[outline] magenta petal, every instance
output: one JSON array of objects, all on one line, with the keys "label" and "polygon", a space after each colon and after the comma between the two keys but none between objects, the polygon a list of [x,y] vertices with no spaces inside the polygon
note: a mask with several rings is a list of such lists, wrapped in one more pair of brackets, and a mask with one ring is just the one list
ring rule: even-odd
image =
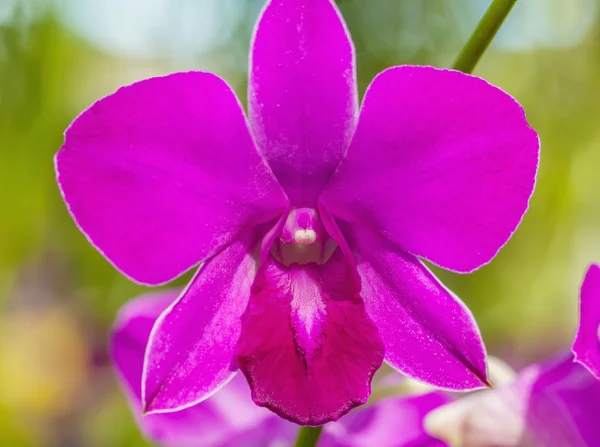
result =
[{"label": "magenta petal", "polygon": [[175,292],[160,292],[142,297],[127,304],[121,311],[111,339],[111,352],[115,365],[141,429],[148,438],[165,446],[192,447],[222,438],[224,428],[217,408],[204,404],[176,413],[141,416],[141,382],[144,354],[151,329],[156,319],[173,301],[177,296]]},{"label": "magenta petal", "polygon": [[546,447],[591,447],[600,445],[600,428],[597,421],[600,410],[600,383],[585,368],[574,362],[571,356],[562,357],[530,366],[521,371],[515,381],[507,386],[470,395],[431,415],[425,423],[429,430],[439,436],[453,441],[454,445],[469,446]]},{"label": "magenta petal", "polygon": [[522,108],[512,97],[481,79],[454,71],[423,67],[404,66],[388,69],[376,77],[365,95],[358,126],[346,158],[322,197],[322,202],[336,217],[376,229],[401,248],[445,268],[467,273],[490,261],[515,231],[527,208],[534,186],[539,154],[539,140],[534,130],[529,127]]},{"label": "magenta petal", "polygon": [[285,196],[255,147],[240,104],[229,86],[221,79],[209,73],[189,72],[144,80],[123,88],[94,104],[74,121],[65,134],[65,143],[55,158],[59,185],[70,212],[90,241],[122,272],[138,282],[153,284],[166,282],[212,255],[230,241],[242,226],[272,219],[287,206]]},{"label": "magenta petal", "polygon": [[451,401],[450,397],[441,392],[432,392],[426,394],[402,398],[396,397],[390,397],[364,408],[357,408],[334,423],[327,424],[318,445],[320,447],[443,447],[447,445],[443,442],[435,439],[426,433],[423,426],[425,416],[434,409]]},{"label": "magenta petal", "polygon": [[536,380],[529,397],[527,411],[527,423],[532,437],[537,439],[535,445],[548,446],[561,446],[584,447],[600,445],[600,429],[598,423],[598,416],[600,412],[600,383],[591,376],[587,370],[574,362],[571,355],[562,360],[547,362],[541,366],[533,366],[520,373],[520,377],[537,373]]},{"label": "magenta petal", "polygon": [[156,319],[177,297],[177,293],[173,291],[163,291],[137,298],[130,302],[121,310],[111,338],[111,354],[120,379],[134,413],[143,433],[151,440],[167,447],[232,446],[239,445],[238,439],[253,445],[265,445],[272,440],[291,441],[296,430],[291,424],[276,417],[269,412],[256,406],[251,400],[248,386],[242,375],[237,376],[225,387],[207,401],[179,412],[142,416],[141,393],[141,384],[144,354],[150,333]]},{"label": "magenta petal", "polygon": [[111,338],[111,353],[113,360],[131,395],[141,409],[141,379],[144,354],[151,329],[159,315],[178,297],[180,291],[174,290],[163,290],[138,297],[126,304],[120,311]]},{"label": "magenta petal", "polygon": [[370,393],[370,381],[383,360],[383,346],[375,327],[366,314],[356,284],[347,270],[349,267],[338,250],[328,262],[320,266],[315,264],[283,266],[271,259],[261,268],[252,289],[252,296],[245,316],[236,358],[250,385],[253,399],[257,404],[268,408],[285,418],[302,425],[319,425],[338,418],[356,406],[365,403]]},{"label": "magenta petal", "polygon": [[251,53],[251,67],[249,85],[249,112],[251,127],[259,147],[294,205],[298,207],[315,205],[317,197],[345,153],[354,128],[357,114],[357,91],[355,73],[353,44],[334,2],[327,0],[271,0],[267,4],[256,27]]},{"label": "magenta petal", "polygon": [[146,354],[143,393],[145,412],[176,411],[201,402],[232,378],[237,368],[233,356],[241,329],[241,316],[246,308],[256,266],[251,250],[255,241],[249,240],[237,240],[229,247],[206,263],[198,272],[179,299],[159,317],[153,329]]},{"label": "magenta petal", "polygon": [[367,312],[377,327],[385,345],[387,362],[402,373],[426,383],[449,390],[468,390],[487,386],[485,347],[473,316],[464,304],[440,283],[416,257],[398,250],[382,239],[372,236],[365,232],[354,236],[352,243],[357,250],[358,271],[362,279],[362,294]]},{"label": "magenta petal", "polygon": [[579,328],[572,349],[576,360],[588,369],[594,376],[600,380],[600,266],[593,264],[588,270],[581,288],[580,299],[580,317]]}]

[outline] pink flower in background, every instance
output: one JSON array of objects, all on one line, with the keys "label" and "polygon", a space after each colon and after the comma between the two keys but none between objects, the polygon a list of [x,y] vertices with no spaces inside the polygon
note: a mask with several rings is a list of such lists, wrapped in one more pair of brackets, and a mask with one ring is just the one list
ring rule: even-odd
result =
[{"label": "pink flower in background", "polygon": [[490,261],[519,225],[533,190],[540,143],[516,100],[478,77],[430,67],[393,67],[379,74],[369,86],[358,113],[354,49],[344,24],[332,0],[273,0],[268,2],[257,24],[251,50],[248,121],[229,85],[215,75],[201,72],[178,73],[134,83],[95,103],[71,124],[56,159],[58,183],[71,214],[85,235],[121,272],[139,283],[161,285],[203,262],[185,291],[161,314],[151,332],[142,375],[141,398],[146,414],[172,412],[198,405],[230,380],[239,367],[248,381],[255,402],[298,424],[318,425],[336,419],[369,398],[371,377],[384,361],[406,375],[441,388],[466,391],[487,385],[484,344],[470,311],[420,262],[419,257],[456,272],[469,272]]},{"label": "pink flower in background", "polygon": [[589,267],[582,285],[580,295],[580,317],[579,328],[572,349],[576,361],[580,363],[588,369],[596,378],[600,380],[600,267],[594,264]]},{"label": "pink flower in background", "polygon": [[111,338],[111,354],[121,383],[142,431],[150,440],[169,447],[228,446],[240,445],[236,440],[247,439],[247,446],[267,446],[279,443],[290,444],[297,434],[297,426],[277,417],[267,410],[256,406],[251,400],[249,389],[242,376],[238,376],[207,401],[179,412],[142,416],[141,381],[145,350],[151,330],[157,318],[178,296],[178,291],[162,291],[136,298],[123,307],[119,313]]},{"label": "pink flower in background", "polygon": [[437,409],[427,415],[425,424],[428,431],[454,445],[469,447],[590,447],[600,445],[600,427],[597,422],[600,411],[600,383],[585,368],[574,362],[571,355],[563,355],[557,358],[529,366],[520,372],[514,381],[508,385],[470,395],[463,399]]},{"label": "pink flower in background", "polygon": [[[239,375],[206,401],[178,412],[142,416],[141,389],[141,380],[145,349],[153,324],[162,311],[177,298],[177,294],[171,290],[147,295],[131,300],[120,312],[111,338],[111,353],[121,383],[144,435],[153,441],[167,447],[195,447],[202,446],[225,447],[273,447],[292,446],[298,431],[298,426],[278,417],[265,409],[258,407],[252,402],[247,382]],[[423,417],[431,410],[449,401],[449,397],[439,392],[404,398],[388,398],[366,408],[357,409],[335,422],[328,424],[319,441],[319,447],[439,447],[447,445],[425,433],[423,426]]]}]

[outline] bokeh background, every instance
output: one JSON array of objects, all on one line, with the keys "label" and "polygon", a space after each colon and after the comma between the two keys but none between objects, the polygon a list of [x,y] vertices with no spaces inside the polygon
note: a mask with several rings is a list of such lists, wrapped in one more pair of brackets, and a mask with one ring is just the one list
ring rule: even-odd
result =
[{"label": "bokeh background", "polygon": [[[92,101],[136,80],[180,70],[201,69],[221,74],[245,99],[249,38],[263,0],[0,0],[0,446],[115,447],[144,445],[113,376],[106,352],[107,335],[119,306],[144,289],[121,277],[84,239],[67,214],[56,187],[52,157],[62,143],[62,133],[71,120]],[[587,264],[600,257],[600,0],[521,0],[474,72],[509,92],[523,104],[542,141],[541,169],[530,209],[517,233],[491,264],[468,276],[435,271],[470,306],[481,326],[489,350],[517,367],[569,346],[575,330],[579,284]],[[490,0],[339,0],[339,4],[355,40],[361,94],[376,73],[389,66],[407,63],[449,67]]]}]

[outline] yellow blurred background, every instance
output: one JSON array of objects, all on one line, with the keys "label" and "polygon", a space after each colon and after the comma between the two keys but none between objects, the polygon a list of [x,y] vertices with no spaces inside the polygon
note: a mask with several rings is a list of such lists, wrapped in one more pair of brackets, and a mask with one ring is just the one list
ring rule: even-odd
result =
[{"label": "yellow blurred background", "polygon": [[[120,276],[85,240],[67,214],[56,187],[52,157],[61,145],[63,130],[77,114],[95,100],[132,81],[176,71],[193,69],[217,72],[245,98],[248,41],[263,0],[0,0],[0,446],[113,447],[145,446],[114,380],[106,351],[107,335],[118,307],[143,289]],[[541,168],[531,208],[516,235],[491,264],[468,276],[436,271],[440,278],[472,307],[490,351],[518,367],[568,346],[574,335],[579,284],[587,264],[600,257],[600,0],[521,0],[474,72],[509,92],[523,104],[542,141]],[[339,0],[339,4],[355,40],[361,93],[376,73],[392,65],[415,64],[449,67],[490,0]]]}]

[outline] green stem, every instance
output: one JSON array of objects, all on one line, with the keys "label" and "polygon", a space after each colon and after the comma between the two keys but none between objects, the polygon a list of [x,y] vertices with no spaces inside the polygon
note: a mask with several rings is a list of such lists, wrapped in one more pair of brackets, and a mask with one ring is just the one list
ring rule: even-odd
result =
[{"label": "green stem", "polygon": [[306,426],[301,427],[297,438],[295,443],[295,447],[315,447],[321,435],[323,428],[323,426],[316,427]]},{"label": "green stem", "polygon": [[506,18],[517,0],[493,0],[487,10],[458,56],[453,66],[454,69],[467,73],[471,73]]}]

